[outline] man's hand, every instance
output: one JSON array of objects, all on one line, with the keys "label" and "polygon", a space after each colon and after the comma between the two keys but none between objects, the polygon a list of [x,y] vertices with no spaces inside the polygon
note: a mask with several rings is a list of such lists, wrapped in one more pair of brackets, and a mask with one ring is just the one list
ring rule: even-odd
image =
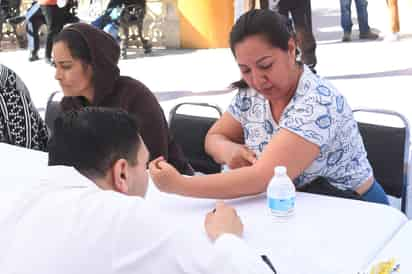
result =
[{"label": "man's hand", "polygon": [[179,185],[181,182],[182,176],[175,168],[165,161],[163,157],[161,156],[149,162],[149,170],[152,180],[159,190],[170,193],[177,193]]},{"label": "man's hand", "polygon": [[216,203],[216,207],[214,211],[207,214],[205,220],[205,228],[208,235],[210,239],[214,241],[221,235],[227,233],[233,234],[241,237],[243,233],[243,225],[241,221],[234,208],[227,206],[221,201]]},{"label": "man's hand", "polygon": [[225,161],[228,166],[232,169],[240,168],[241,167],[250,166],[255,163],[256,159],[256,156],[254,152],[248,149],[245,145],[233,143],[231,150]]}]

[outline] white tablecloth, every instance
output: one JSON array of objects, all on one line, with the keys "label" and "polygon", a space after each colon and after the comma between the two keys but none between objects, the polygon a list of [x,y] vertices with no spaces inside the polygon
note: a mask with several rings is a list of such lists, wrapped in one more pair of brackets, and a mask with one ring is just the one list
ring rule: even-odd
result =
[{"label": "white tablecloth", "polygon": [[373,262],[368,268],[369,269],[374,265],[380,262],[387,261],[393,258],[396,264],[400,264],[400,273],[408,274],[412,273],[412,221],[408,221],[399,231],[388,243],[378,254]]},{"label": "white tablecloth", "polygon": [[[261,253],[269,255],[279,273],[292,274],[321,274],[356,273],[366,267],[407,219],[399,210],[383,205],[337,198],[301,193],[297,193],[296,210],[295,216],[281,223],[268,214],[264,195],[228,201],[232,205],[236,208],[245,226],[244,239]],[[214,208],[214,200],[188,198],[159,192],[152,184],[146,198],[149,202],[164,209],[170,219],[192,229],[193,233],[204,233],[203,224],[205,214]]]},{"label": "white tablecloth", "polygon": [[[296,214],[285,222],[279,222],[269,215],[263,195],[227,201],[236,208],[245,226],[244,239],[252,246],[262,253],[269,256],[280,274],[323,274],[356,273],[367,266],[407,220],[401,212],[391,207],[376,204],[309,194],[298,193],[296,203]],[[171,222],[177,222],[186,227],[189,233],[204,233],[203,223],[205,214],[214,208],[215,200],[189,198],[159,192],[152,184],[147,195],[147,200],[157,207],[161,207]],[[6,145],[0,143],[0,160],[2,188],[6,188],[8,184],[29,184],[32,176],[45,176],[47,172],[47,154]]]},{"label": "white tablecloth", "polygon": [[47,166],[48,157],[47,159],[47,153],[40,151],[30,149],[22,148],[24,147],[15,146],[0,142],[0,163],[4,164],[7,166],[13,166],[17,167],[16,164],[19,164],[19,168],[28,167],[26,168],[42,166]]},{"label": "white tablecloth", "polygon": [[7,188],[11,184],[29,184],[31,178],[36,178],[39,176],[47,176],[47,163],[48,161],[47,154],[43,152],[10,145],[2,143],[0,143],[0,180],[2,189]]}]

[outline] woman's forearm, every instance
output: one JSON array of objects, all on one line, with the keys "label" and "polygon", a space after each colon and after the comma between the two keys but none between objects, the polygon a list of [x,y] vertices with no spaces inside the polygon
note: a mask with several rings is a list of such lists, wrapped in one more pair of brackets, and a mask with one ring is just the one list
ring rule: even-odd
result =
[{"label": "woman's forearm", "polygon": [[250,166],[228,171],[223,173],[202,176],[182,177],[181,188],[177,194],[188,196],[203,198],[228,199],[258,194],[264,192],[270,179],[273,175],[270,170],[263,170],[256,166]]},{"label": "woman's forearm", "polygon": [[205,149],[206,153],[210,155],[217,163],[223,164],[227,164],[227,160],[225,156],[229,155],[232,147],[235,143],[223,135],[219,134],[210,134],[206,136],[205,141]]}]

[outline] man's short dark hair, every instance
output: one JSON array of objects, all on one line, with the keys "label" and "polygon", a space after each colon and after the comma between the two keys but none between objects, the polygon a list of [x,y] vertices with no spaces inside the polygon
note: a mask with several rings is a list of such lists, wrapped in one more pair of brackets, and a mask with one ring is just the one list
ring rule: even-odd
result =
[{"label": "man's short dark hair", "polygon": [[92,107],[87,107],[79,110],[67,111],[55,120],[54,131],[49,141],[48,147],[49,153],[49,165],[60,165],[73,166],[82,174],[90,178],[102,178],[118,159],[126,159],[132,165],[137,165],[137,153],[141,143],[138,124],[135,117],[122,110],[110,108]]}]

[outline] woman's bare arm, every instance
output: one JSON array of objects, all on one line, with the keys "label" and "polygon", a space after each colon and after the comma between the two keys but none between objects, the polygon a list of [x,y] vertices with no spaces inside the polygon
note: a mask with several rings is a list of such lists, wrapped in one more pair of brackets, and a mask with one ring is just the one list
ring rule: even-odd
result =
[{"label": "woman's bare arm", "polygon": [[153,180],[160,190],[179,194],[189,196],[209,198],[233,198],[260,193],[265,191],[268,183],[273,174],[273,167],[280,165],[285,165],[288,169],[288,175],[293,179],[300,175],[316,158],[319,154],[320,150],[318,146],[291,132],[286,129],[281,129],[271,140],[264,150],[261,156],[253,165],[232,170],[224,173],[201,176],[185,177],[176,172],[173,168],[165,163],[151,164],[150,170]]},{"label": "woman's bare arm", "polygon": [[253,152],[243,145],[243,130],[240,123],[232,117],[233,116],[226,111],[221,118],[214,124],[208,132],[205,139],[205,150],[217,163],[226,164],[231,168],[237,168],[245,166],[250,166],[256,160]]}]

